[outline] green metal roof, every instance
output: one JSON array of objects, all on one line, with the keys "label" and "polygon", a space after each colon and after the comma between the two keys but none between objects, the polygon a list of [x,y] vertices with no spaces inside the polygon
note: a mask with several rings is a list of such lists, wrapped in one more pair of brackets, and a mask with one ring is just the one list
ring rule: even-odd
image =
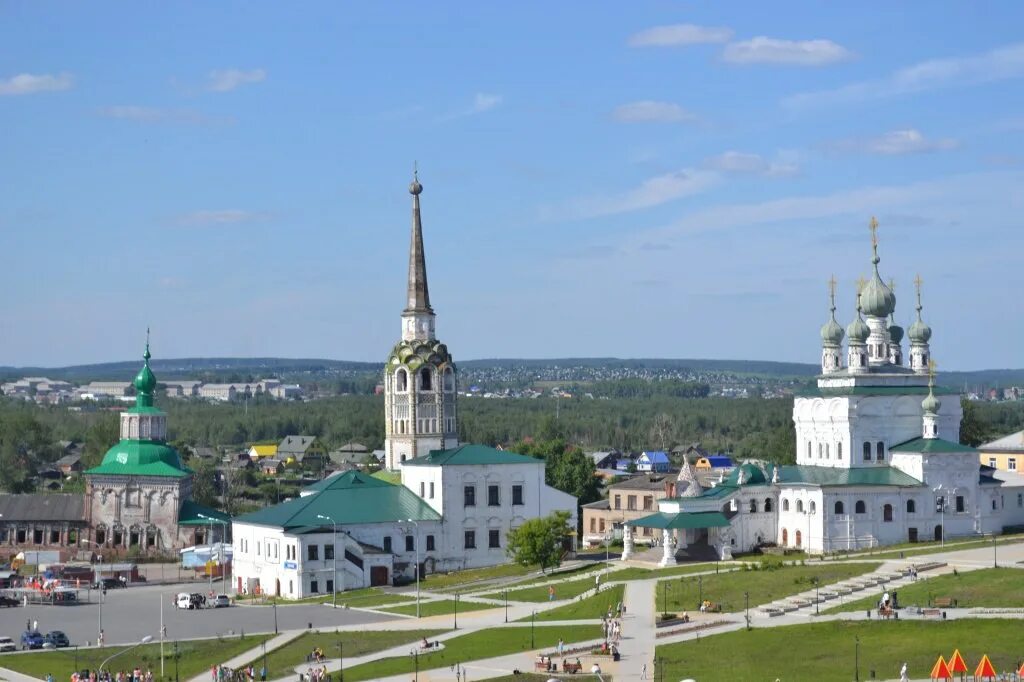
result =
[{"label": "green metal roof", "polygon": [[[927,386],[853,386],[831,387],[822,388],[816,385],[812,385],[798,390],[794,394],[799,397],[829,397],[855,395],[862,396],[927,395],[929,391]],[[953,388],[935,386],[935,395],[958,395],[959,391]]]},{"label": "green metal roof", "polygon": [[911,476],[893,467],[836,468],[828,467],[793,465],[779,466],[779,482],[783,484],[797,484],[801,483],[825,487],[830,486],[919,486],[924,484]]},{"label": "green metal roof", "polygon": [[724,497],[736,491],[738,488],[735,484],[722,483],[711,488],[703,492],[700,496],[701,499],[711,499]]},{"label": "green metal roof", "polygon": [[234,521],[282,528],[288,530],[306,528],[332,528],[332,520],[339,525],[346,525],[403,521],[410,519],[418,521],[439,521],[441,516],[425,502],[406,487],[387,483],[358,472],[347,472],[321,482],[324,486],[314,493],[238,517]]},{"label": "green metal roof", "polygon": [[756,465],[749,463],[743,463],[732,470],[725,478],[722,484],[737,485],[739,478],[739,472],[743,471],[744,480],[742,485],[752,485],[765,484],[768,482],[764,471]]},{"label": "green metal roof", "polygon": [[650,528],[671,530],[725,527],[730,525],[729,520],[720,512],[689,512],[669,513],[659,512],[631,521],[627,521],[624,525]]},{"label": "green metal roof", "polygon": [[928,439],[919,437],[891,447],[889,452],[922,453],[977,453],[980,451],[975,448],[965,445],[938,438]]},{"label": "green metal roof", "polygon": [[231,516],[225,513],[199,504],[191,500],[184,500],[179,511],[178,524],[184,526],[205,526],[211,524],[209,517],[214,519],[214,523],[220,522],[231,523]]},{"label": "green metal roof", "polygon": [[403,466],[499,465],[512,464],[536,464],[542,462],[539,459],[482,445],[467,444],[448,450],[432,450],[427,455],[404,461]]},{"label": "green metal roof", "polygon": [[137,440],[122,440],[111,448],[105,455],[100,465],[86,471],[86,475],[113,475],[158,476],[182,478],[192,475],[192,471],[182,466],[179,455],[175,449],[162,442]]}]

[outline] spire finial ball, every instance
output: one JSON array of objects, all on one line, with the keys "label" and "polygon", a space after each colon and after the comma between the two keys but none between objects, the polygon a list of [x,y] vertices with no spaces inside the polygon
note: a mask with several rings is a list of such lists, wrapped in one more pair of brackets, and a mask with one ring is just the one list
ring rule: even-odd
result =
[{"label": "spire finial ball", "polygon": [[417,179],[414,179],[412,183],[410,184],[409,189],[410,194],[416,196],[422,193],[423,187]]}]

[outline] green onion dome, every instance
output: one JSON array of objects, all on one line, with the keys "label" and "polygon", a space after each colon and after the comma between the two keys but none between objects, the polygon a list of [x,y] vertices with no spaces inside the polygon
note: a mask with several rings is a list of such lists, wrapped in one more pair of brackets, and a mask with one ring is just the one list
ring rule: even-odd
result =
[{"label": "green onion dome", "polygon": [[932,334],[932,330],[928,325],[924,323],[920,316],[920,311],[919,309],[918,317],[910,327],[908,334],[910,341],[914,343],[924,344],[928,343]]},{"label": "green onion dome", "polygon": [[144,365],[136,376],[133,382],[134,387],[139,393],[152,394],[156,387],[157,381],[155,376],[150,368],[149,363],[151,356],[149,349],[148,342],[144,354]]},{"label": "green onion dome", "polygon": [[454,361],[445,344],[435,339],[429,340],[403,340],[396,344],[387,358],[386,365],[387,371],[392,371],[403,365],[414,371],[425,365],[437,367],[454,365]]},{"label": "green onion dome", "polygon": [[903,328],[898,325],[893,321],[889,323],[888,330],[892,344],[897,345],[901,344],[904,334]]},{"label": "green onion dome", "polygon": [[877,255],[873,258],[874,272],[873,276],[861,292],[861,302],[862,310],[865,315],[884,318],[888,317],[894,312],[896,302],[894,293],[882,280],[878,271],[878,265],[879,259]]},{"label": "green onion dome", "polygon": [[941,403],[935,396],[930,386],[929,394],[922,402],[922,407],[926,413],[937,413],[941,405]]},{"label": "green onion dome", "polygon": [[821,328],[821,337],[824,344],[829,345],[837,346],[842,343],[844,336],[844,329],[836,322],[834,314],[825,325]]},{"label": "green onion dome", "polygon": [[861,317],[859,307],[856,319],[848,327],[846,332],[851,343],[865,344],[870,334],[870,329]]}]

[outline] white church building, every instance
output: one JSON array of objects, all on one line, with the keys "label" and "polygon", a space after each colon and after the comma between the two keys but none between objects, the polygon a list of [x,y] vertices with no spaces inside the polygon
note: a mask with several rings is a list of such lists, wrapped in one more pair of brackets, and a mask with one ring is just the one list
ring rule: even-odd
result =
[{"label": "white church building", "polygon": [[573,528],[577,517],[577,498],[546,485],[543,460],[481,445],[459,445],[457,438],[457,369],[448,348],[435,337],[435,316],[429,298],[420,212],[421,185],[415,177],[410,187],[413,209],[406,306],[402,313],[402,336],[387,358],[384,371],[385,401],[385,466],[401,475],[400,486],[353,470],[332,476],[302,491],[301,497],[235,518],[232,525],[234,551],[233,572],[236,591],[299,599],[322,593],[386,584],[420,575],[508,563],[507,534],[529,519],[546,516],[556,511],[568,511]]},{"label": "white church building", "polygon": [[693,545],[709,546],[723,559],[766,543],[815,553],[1001,532],[1003,527],[1024,524],[1024,488],[994,476],[991,468],[979,466],[978,450],[958,443],[962,412],[958,392],[935,386],[930,351],[931,330],[921,318],[921,280],[917,278],[916,319],[909,329],[909,367],[903,362],[903,329],[894,323],[895,295],[880,277],[875,223],[872,219],[873,275],[858,291],[855,317],[845,332],[835,319],[835,282],[831,282],[831,316],[822,329],[821,373],[812,387],[795,397],[793,415],[796,433],[796,464],[779,466],[743,463],[709,490],[701,488],[689,464],[683,464],[676,487],[677,496],[660,500],[658,513],[626,523],[624,560],[634,555],[632,527],[664,529],[661,564],[673,563]]}]

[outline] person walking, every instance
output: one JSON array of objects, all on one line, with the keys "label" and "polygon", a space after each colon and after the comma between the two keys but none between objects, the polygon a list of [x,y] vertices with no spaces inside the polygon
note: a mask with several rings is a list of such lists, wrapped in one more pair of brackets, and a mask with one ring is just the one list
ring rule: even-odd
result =
[{"label": "person walking", "polygon": [[640,679],[643,680],[647,680],[647,665],[645,662],[642,666]]}]

